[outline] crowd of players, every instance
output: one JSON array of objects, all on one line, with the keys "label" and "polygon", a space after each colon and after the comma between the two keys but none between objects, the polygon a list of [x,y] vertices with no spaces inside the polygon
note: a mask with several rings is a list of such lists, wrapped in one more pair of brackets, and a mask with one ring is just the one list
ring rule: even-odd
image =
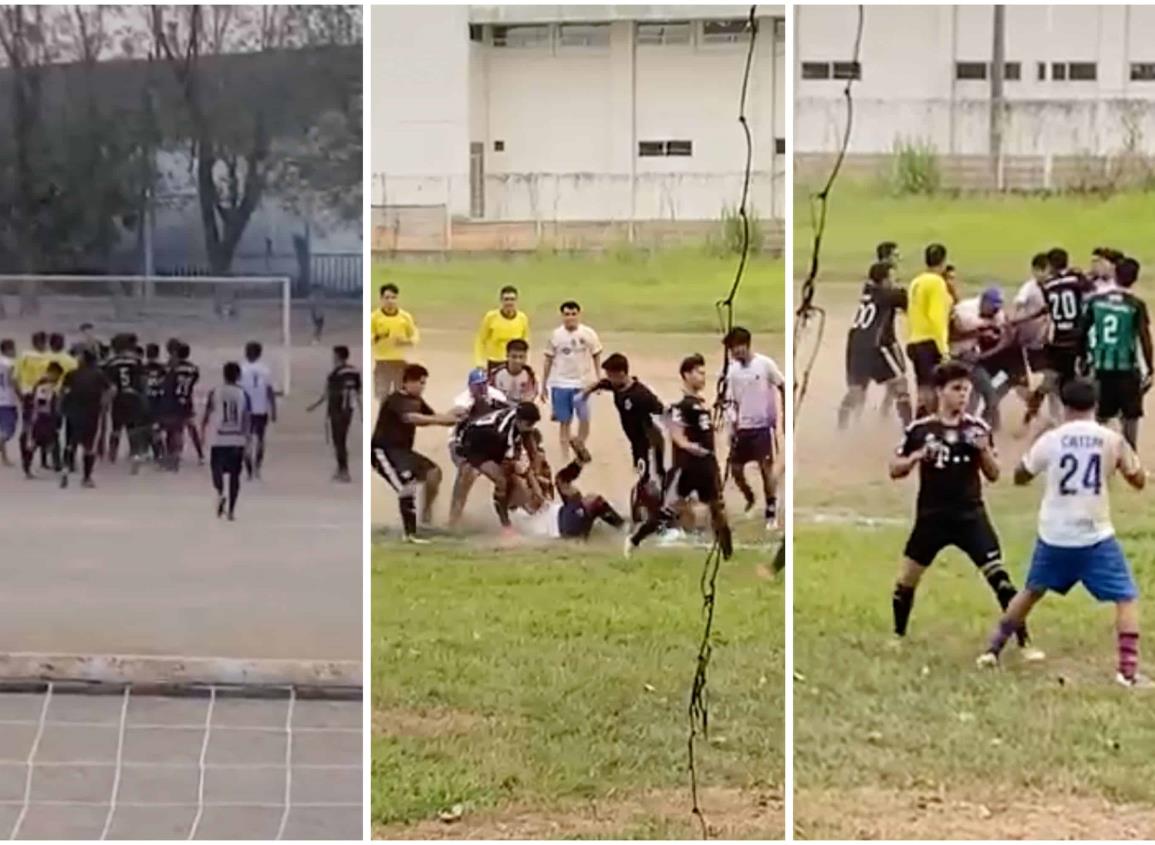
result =
[{"label": "crowd of players", "polygon": [[[541,381],[530,364],[529,319],[518,307],[518,290],[508,286],[502,289],[500,307],[485,314],[478,332],[467,387],[447,413],[437,413],[423,400],[429,370],[411,360],[420,336],[412,316],[398,307],[398,286],[388,283],[380,289],[381,303],[370,319],[377,391],[382,400],[372,439],[371,466],[398,494],[404,540],[423,543],[418,525],[429,525],[443,475],[436,462],[414,450],[417,427],[450,427],[449,456],[455,469],[449,525],[459,524],[470,489],[480,477],[491,482],[495,514],[503,529],[510,532],[516,523],[544,537],[585,539],[599,520],[620,529],[631,523],[624,543],[627,554],[662,529],[674,531],[696,502],[709,509],[712,528],[726,558],[732,551],[731,531],[723,503],[723,482],[716,439],[718,409],[706,400],[707,372],[704,357],[691,354],[680,363],[682,398],[668,406],[630,372],[629,360],[619,352],[606,356],[597,332],[582,322],[580,305],[572,300],[560,304],[561,322],[545,343]],[[770,529],[777,521],[775,465],[785,381],[772,359],[752,351],[750,332],[735,327],[726,338],[725,407],[720,410],[729,423],[731,442],[724,464],[753,511],[757,496],[745,476],[746,464],[756,463],[763,483],[764,517]],[[583,494],[576,482],[589,461],[590,397],[599,391],[610,391],[630,450],[629,459],[635,473],[627,519],[603,494]],[[555,475],[546,456],[539,405],[549,405],[558,436],[558,454],[564,465]],[[418,493],[423,491],[423,506],[418,514]]]},{"label": "crowd of players", "polygon": [[[79,470],[83,488],[95,487],[94,472],[99,459],[114,465],[121,457],[122,441],[134,476],[147,461],[168,472],[179,472],[188,439],[200,464],[204,465],[207,449],[218,515],[234,521],[242,474],[259,479],[265,459],[267,427],[277,416],[277,393],[259,341],[245,344],[243,362],[230,361],[222,367],[221,383],[208,391],[199,421],[195,400],[201,375],[189,344],[176,337],[167,341],[163,360],[158,343],[141,344],[134,332],[118,333],[105,343],[96,338],[92,324],[84,323],[71,346],[62,333],[34,332],[29,348],[18,350],[14,339],[0,339],[0,463],[11,465],[8,442],[17,441],[21,470],[30,481],[44,470],[57,476],[61,488],[69,486],[71,475]],[[325,394],[313,407],[327,401],[338,467],[335,479],[349,482],[346,440],[359,403],[360,375],[348,362],[348,348],[334,347],[334,367],[327,380]]]},{"label": "crowd of players", "polygon": [[[892,598],[894,632],[899,643],[906,636],[917,586],[942,549],[956,546],[974,562],[993,592],[1003,613],[977,663],[982,667],[997,667],[1005,644],[1014,636],[1029,662],[1045,658],[1032,644],[1025,622],[1031,610],[1049,591],[1064,594],[1079,582],[1098,600],[1116,606],[1117,682],[1130,688],[1153,685],[1139,673],[1138,590],[1109,516],[1108,481],[1117,472],[1135,489],[1143,489],[1147,477],[1136,455],[1139,422],[1153,371],[1149,317],[1144,301],[1132,291],[1140,272],[1140,263],[1111,248],[1095,249],[1087,275],[1069,266],[1068,252],[1057,247],[1031,260],[1032,276],[1020,288],[1007,314],[1000,289],[991,287],[972,299],[960,299],[943,244],[925,247],[925,268],[905,291],[895,282],[896,245],[884,242],[878,248],[848,333],[846,365],[848,389],[839,409],[840,427],[861,411],[870,382],[886,386],[884,408],[894,406],[907,429],[889,467],[891,478],[902,479],[918,469],[919,483],[915,521],[905,548]],[[1017,590],[1003,565],[999,538],[983,501],[983,482],[997,482],[1001,473],[993,438],[1000,425],[999,404],[1011,390],[1018,390],[1026,405],[1024,424],[1029,426],[1047,402],[1050,416],[1014,471],[1014,483],[1024,486],[1041,474],[1046,484],[1038,520],[1038,533],[1024,589]],[[895,322],[898,312],[906,312],[909,334],[905,355],[897,340]],[[912,408],[905,361],[914,371],[918,409]],[[1121,435],[1107,426],[1115,418],[1121,420]]]}]

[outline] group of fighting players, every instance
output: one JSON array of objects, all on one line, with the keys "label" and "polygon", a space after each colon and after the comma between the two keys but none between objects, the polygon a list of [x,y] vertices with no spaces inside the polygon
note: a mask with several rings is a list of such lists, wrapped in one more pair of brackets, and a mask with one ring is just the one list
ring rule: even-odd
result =
[{"label": "group of fighting players", "polygon": [[[546,358],[547,384],[539,390],[536,374],[527,362],[528,343],[519,337],[504,343],[505,361],[492,361],[470,372],[467,388],[448,413],[436,413],[423,399],[429,373],[421,364],[405,364],[396,388],[384,396],[373,434],[371,459],[374,469],[398,494],[404,541],[420,543],[418,525],[429,525],[442,474],[436,463],[415,450],[416,428],[426,426],[451,427],[449,453],[456,470],[449,520],[451,528],[460,522],[470,488],[482,476],[492,484],[494,510],[504,531],[512,531],[516,521],[544,537],[587,539],[598,520],[623,530],[628,522],[602,494],[585,495],[576,485],[583,468],[591,459],[588,447],[589,398],[598,391],[610,391],[629,447],[636,478],[630,494],[630,528],[624,543],[627,556],[643,541],[664,529],[675,530],[696,501],[709,510],[712,528],[725,556],[730,557],[733,541],[723,502],[723,485],[716,448],[714,408],[705,400],[706,364],[702,355],[687,356],[678,367],[684,395],[669,407],[631,373],[628,358],[616,352],[601,360],[601,342],[579,322],[580,307],[569,301],[562,306],[563,323],[552,336]],[[727,464],[751,511],[756,498],[742,471],[747,463],[756,463],[762,473],[768,528],[776,521],[775,473],[778,409],[784,401],[784,378],[769,357],[752,352],[750,332],[737,327],[725,338],[730,360],[726,374],[733,439]],[[565,466],[553,474],[538,427],[542,414],[536,402],[547,397],[562,428],[561,453]],[[605,376],[595,382],[586,375],[577,387],[548,381],[549,372],[574,363],[560,354],[589,359],[574,371],[600,369]],[[508,321],[516,319],[516,291],[502,291]],[[574,415],[583,423],[581,433],[571,438],[566,424]],[[668,470],[666,458],[667,434],[672,455]],[[418,492],[423,490],[423,507],[418,514]],[[396,297],[395,286],[382,293]]]},{"label": "group of fighting players", "polygon": [[[944,245],[932,244],[925,249],[925,269],[904,292],[895,281],[896,245],[881,243],[849,330],[847,346],[847,392],[838,412],[841,427],[861,410],[869,382],[882,383],[907,428],[889,468],[891,478],[902,479],[918,469],[919,484],[915,520],[904,551],[892,598],[896,643],[905,638],[918,584],[939,553],[950,545],[963,551],[985,577],[1003,613],[978,663],[981,667],[997,666],[1006,641],[1016,638],[1027,661],[1043,660],[1043,653],[1032,646],[1026,625],[1028,613],[1049,591],[1064,594],[1081,582],[1096,599],[1116,605],[1117,681],[1127,687],[1152,685],[1139,672],[1138,590],[1110,519],[1107,482],[1117,472],[1135,489],[1143,489],[1147,477],[1136,455],[1138,424],[1153,370],[1149,318],[1145,303],[1131,290],[1139,277],[1140,263],[1109,247],[1094,250],[1089,275],[1069,267],[1068,253],[1059,247],[1033,257],[1032,276],[1017,293],[1010,315],[1004,312],[1001,292],[994,286],[973,299],[960,299]],[[1043,475],[1046,487],[1039,515],[1038,534],[1024,590],[1017,590],[1003,564],[1000,542],[983,500],[983,481],[997,482],[1001,472],[992,439],[1000,424],[999,403],[1014,388],[1026,402],[1025,426],[1050,402],[1050,419],[1015,469],[1014,482],[1022,486]],[[909,338],[904,357],[893,328],[897,311],[907,313]],[[918,392],[917,419],[913,419],[904,360],[912,363]],[[1119,417],[1122,435],[1106,426]],[[1031,374],[1042,375],[1035,386]]]}]

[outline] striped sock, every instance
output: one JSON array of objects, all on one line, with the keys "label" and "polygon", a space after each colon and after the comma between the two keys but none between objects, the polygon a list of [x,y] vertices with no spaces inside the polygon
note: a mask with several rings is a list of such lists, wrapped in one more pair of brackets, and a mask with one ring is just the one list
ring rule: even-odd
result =
[{"label": "striped sock", "polygon": [[1118,672],[1128,680],[1133,680],[1137,673],[1139,660],[1139,632],[1122,631],[1117,633],[1118,665]]}]

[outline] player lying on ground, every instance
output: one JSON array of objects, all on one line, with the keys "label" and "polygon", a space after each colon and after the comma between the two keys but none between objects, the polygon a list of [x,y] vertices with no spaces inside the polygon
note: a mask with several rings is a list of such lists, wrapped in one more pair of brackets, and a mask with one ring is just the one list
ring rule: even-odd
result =
[{"label": "player lying on ground", "polygon": [[584,540],[588,539],[596,523],[601,520],[616,530],[624,527],[625,521],[606,499],[599,495],[584,495],[576,485],[583,466],[575,460],[559,471],[554,480],[556,499],[549,497],[531,507],[526,516],[519,518],[518,525],[524,525],[529,533],[548,538],[575,539]]},{"label": "player lying on ground", "polygon": [[457,527],[463,515],[469,494],[480,472],[466,460],[462,452],[462,437],[467,424],[500,408],[509,407],[509,401],[503,392],[491,386],[485,369],[479,368],[472,369],[467,378],[466,390],[455,398],[452,411],[459,421],[452,431],[449,440],[450,459],[456,471],[451,497],[449,520],[450,527]]},{"label": "player lying on ground", "polygon": [[847,391],[839,406],[838,423],[840,429],[845,429],[852,418],[860,415],[865,404],[868,387],[872,382],[882,385],[886,391],[884,402],[893,401],[904,426],[911,424],[912,412],[904,355],[896,338],[895,319],[898,312],[907,310],[907,293],[895,283],[895,268],[890,262],[881,260],[871,266],[867,280],[864,284],[847,337],[846,360]]},{"label": "player lying on ground", "polygon": [[1065,423],[1044,433],[1033,445],[1015,470],[1015,484],[1026,485],[1045,472],[1045,488],[1038,518],[1038,533],[1025,588],[1014,597],[992,634],[987,651],[978,659],[979,666],[995,666],[1007,640],[1016,631],[1022,630],[1032,609],[1050,590],[1064,596],[1076,583],[1082,583],[1095,599],[1116,605],[1117,653],[1117,681],[1125,686],[1153,686],[1138,673],[1139,633],[1138,592],[1130,568],[1117,541],[1110,515],[1108,483],[1116,469],[1135,490],[1143,489],[1147,477],[1133,449],[1118,434],[1095,421],[1096,393],[1093,383],[1082,378],[1066,382],[1061,390]]},{"label": "player lying on ground", "polygon": [[324,390],[319,399],[308,407],[306,411],[311,412],[324,403],[327,407],[327,427],[332,439],[337,468],[332,480],[349,483],[348,435],[361,403],[362,382],[360,372],[348,362],[350,355],[347,345],[333,346],[333,368],[327,376]]},{"label": "player lying on ground", "polygon": [[[209,392],[201,425],[201,440],[210,444],[210,464],[213,484],[217,498],[216,510],[218,518],[227,515],[229,521],[235,521],[235,511],[241,488],[241,474],[246,453],[250,446],[252,416],[250,402],[246,391],[240,386],[241,368],[236,362],[228,362],[222,367],[223,385]],[[228,481],[227,496],[225,490],[226,476]],[[211,431],[209,427],[216,417],[216,421]]]},{"label": "player lying on ground", "polygon": [[666,480],[662,509],[652,515],[625,540],[624,552],[627,558],[638,545],[665,525],[672,525],[677,517],[677,507],[694,497],[709,509],[714,536],[724,558],[728,560],[732,554],[732,535],[725,511],[720,474],[715,451],[715,433],[710,411],[702,396],[706,381],[705,360],[699,353],[683,359],[679,370],[683,383],[684,397],[670,408],[668,423],[673,450],[673,467]]},{"label": "player lying on ground", "polygon": [[[984,506],[981,476],[994,483],[1000,475],[989,426],[982,420],[965,413],[972,386],[970,369],[961,362],[945,362],[934,369],[937,412],[912,423],[890,464],[890,478],[903,479],[918,467],[919,479],[915,522],[906,545],[892,599],[894,633],[899,639],[906,636],[916,590],[927,570],[944,547],[955,546],[964,552],[981,572],[1004,610],[1017,592],[1002,563],[1000,543]],[[1025,625],[1016,631],[1020,644],[1026,648],[1029,639]]]},{"label": "player lying on ground", "polygon": [[[526,506],[534,495],[541,495],[540,490],[534,490],[538,475],[530,469],[538,465],[540,449],[534,430],[540,419],[540,412],[535,404],[524,402],[512,407],[500,408],[467,422],[461,433],[459,451],[464,462],[493,483],[493,505],[503,530],[511,528],[510,509]],[[526,466],[519,471],[517,464],[522,461]]]},{"label": "player lying on ground", "polygon": [[[588,464],[590,457],[585,445],[589,441],[590,425],[590,405],[582,400],[582,392],[591,375],[596,376],[603,348],[596,331],[581,322],[581,306],[573,300],[561,304],[562,324],[550,335],[544,355],[542,401],[549,402],[552,408],[552,419],[558,423],[560,453],[563,461],[569,460],[571,453],[580,461]],[[578,434],[575,440],[572,431],[572,422],[576,416],[578,423]]]}]

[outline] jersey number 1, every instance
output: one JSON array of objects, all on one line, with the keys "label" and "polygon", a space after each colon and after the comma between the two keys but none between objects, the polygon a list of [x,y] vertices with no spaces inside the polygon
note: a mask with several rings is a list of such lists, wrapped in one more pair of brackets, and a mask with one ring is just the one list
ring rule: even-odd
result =
[{"label": "jersey number 1", "polygon": [[[1102,484],[1101,455],[1097,453],[1090,455],[1080,474],[1080,461],[1074,453],[1064,453],[1060,459],[1059,466],[1062,473],[1059,485],[1059,493],[1064,496],[1075,495],[1080,492],[1076,484],[1080,484],[1083,491],[1089,491],[1096,495],[1101,494]],[[1080,482],[1075,482],[1076,476],[1080,476]]]}]

